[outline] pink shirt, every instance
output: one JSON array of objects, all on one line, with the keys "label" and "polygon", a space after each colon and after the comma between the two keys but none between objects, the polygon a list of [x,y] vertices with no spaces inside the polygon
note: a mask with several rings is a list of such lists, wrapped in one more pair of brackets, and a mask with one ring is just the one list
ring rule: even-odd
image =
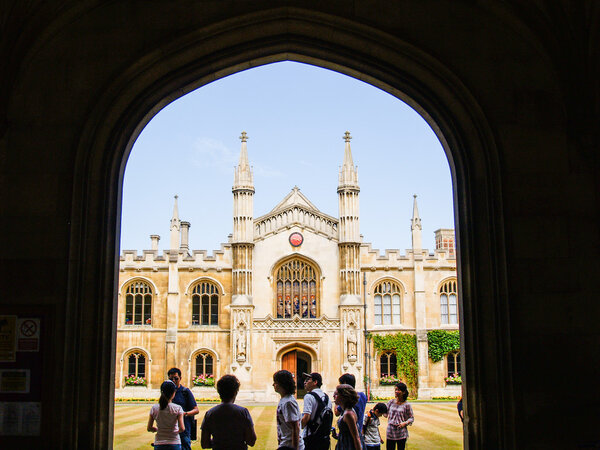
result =
[{"label": "pink shirt", "polygon": [[155,437],[155,444],[179,444],[181,443],[179,435],[178,416],[183,414],[183,410],[181,406],[170,402],[165,409],[160,410],[160,405],[158,404],[153,405],[150,412],[150,415],[156,422],[158,430]]},{"label": "pink shirt", "polygon": [[394,425],[402,422],[408,422],[407,426],[412,424],[414,421],[414,417],[411,405],[409,403],[397,404],[394,398],[387,403],[388,411],[388,424],[386,432],[386,438],[394,440],[407,439],[408,437],[408,432],[407,427],[398,428],[398,427]]}]

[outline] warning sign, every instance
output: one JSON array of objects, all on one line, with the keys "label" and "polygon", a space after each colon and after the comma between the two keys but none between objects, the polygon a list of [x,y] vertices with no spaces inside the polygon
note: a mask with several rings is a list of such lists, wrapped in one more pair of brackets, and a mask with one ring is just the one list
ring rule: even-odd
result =
[{"label": "warning sign", "polygon": [[17,350],[20,352],[35,352],[39,351],[40,331],[40,318],[20,318],[17,322],[18,337],[17,342]]},{"label": "warning sign", "polygon": [[0,362],[16,362],[16,326],[17,318],[16,316],[0,315]]},{"label": "warning sign", "polygon": [[6,370],[0,370],[0,393],[30,393],[30,370],[26,369],[25,370],[17,369],[8,369]]}]

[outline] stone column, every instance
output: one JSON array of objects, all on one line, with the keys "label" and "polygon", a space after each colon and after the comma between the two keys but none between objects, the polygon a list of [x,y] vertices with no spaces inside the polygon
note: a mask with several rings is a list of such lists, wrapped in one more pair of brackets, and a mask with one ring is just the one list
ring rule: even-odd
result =
[{"label": "stone column", "polygon": [[179,287],[178,264],[178,252],[171,250],[169,253],[169,272],[168,283],[166,321],[166,335],[165,362],[167,366],[165,369],[165,374],[168,369],[177,365],[177,339],[178,321],[180,298]]},{"label": "stone column", "polygon": [[426,302],[423,263],[423,250],[418,253],[414,250],[413,254],[414,278],[414,295],[416,324],[417,346],[419,370],[418,375],[418,394],[419,398],[430,398],[429,383],[429,363],[427,333],[427,325]]}]

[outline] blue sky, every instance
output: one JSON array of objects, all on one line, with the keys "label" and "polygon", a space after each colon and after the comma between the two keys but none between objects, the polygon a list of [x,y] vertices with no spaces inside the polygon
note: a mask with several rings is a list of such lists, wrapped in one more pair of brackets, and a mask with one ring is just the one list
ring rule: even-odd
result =
[{"label": "blue sky", "polygon": [[178,194],[180,219],[190,221],[190,249],[212,251],[219,248],[232,230],[232,187],[234,169],[239,157],[241,130],[247,131],[249,160],[254,169],[254,217],[268,213],[296,185],[324,213],[338,217],[337,192],[338,171],[343,159],[345,130],[351,131],[354,162],[358,167],[360,188],[360,227],[365,240],[378,249],[397,248],[403,251],[411,246],[410,222],[413,194],[417,194],[423,226],[423,246],[432,250],[434,246],[434,229],[454,228],[451,177],[447,158],[437,138],[427,123],[411,108],[396,98],[366,83],[329,70],[293,62],[281,62],[244,71],[211,83],[169,104],[150,121],[134,144],[125,172],[122,213],[121,249],[150,249],[149,234],[161,235],[160,250],[169,247],[169,223],[172,213],[174,195]]}]

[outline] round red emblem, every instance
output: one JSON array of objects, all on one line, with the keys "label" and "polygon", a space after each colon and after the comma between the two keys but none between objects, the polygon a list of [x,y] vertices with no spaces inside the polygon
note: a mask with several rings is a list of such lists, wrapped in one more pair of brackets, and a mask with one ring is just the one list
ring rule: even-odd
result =
[{"label": "round red emblem", "polygon": [[298,232],[294,232],[289,236],[289,240],[290,244],[294,247],[299,247],[303,242],[303,238],[302,234]]}]

